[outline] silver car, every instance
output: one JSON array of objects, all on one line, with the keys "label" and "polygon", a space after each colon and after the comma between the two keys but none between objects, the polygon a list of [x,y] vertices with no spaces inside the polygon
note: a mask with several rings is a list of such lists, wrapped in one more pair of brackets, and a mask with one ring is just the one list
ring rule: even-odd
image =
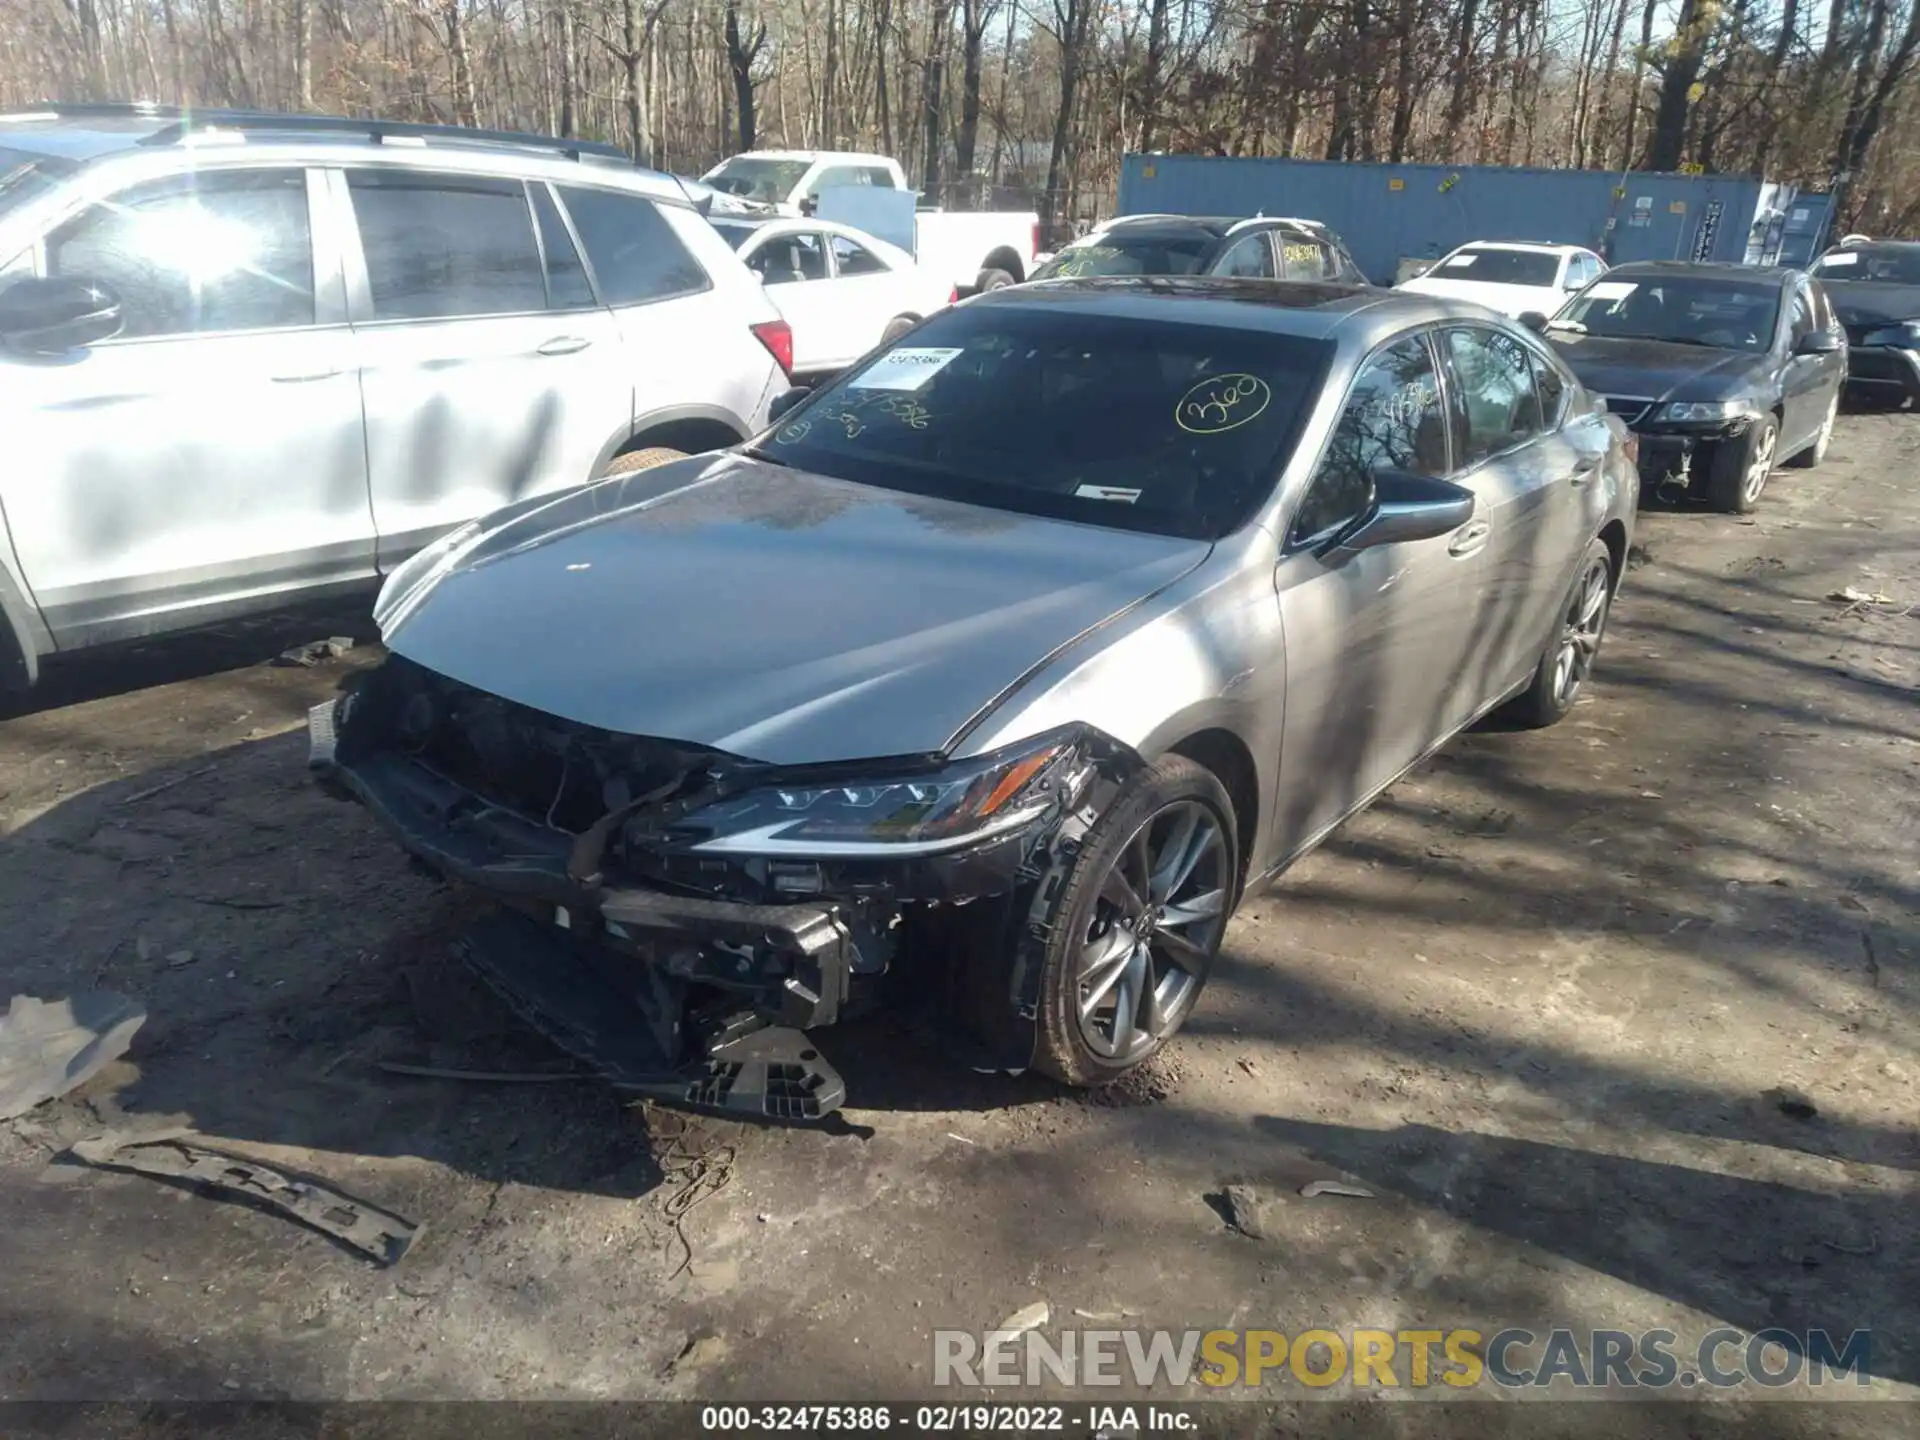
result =
[{"label": "silver car", "polygon": [[1531,333],[1467,303],[1344,286],[1202,280],[1064,281],[1002,290],[946,310],[816,393],[783,396],[774,427],[746,448],[519,505],[450,536],[391,577],[376,612],[394,656],[359,690],[313,716],[314,761],[333,787],[363,799],[419,860],[508,904],[465,942],[465,954],[529,1019],[622,1084],[690,1103],[801,1117],[832,1109],[843,1086],[804,1031],[887,992],[924,1005],[968,1037],[975,1064],[1104,1084],[1156,1053],[1193,1010],[1240,896],[1287,867],[1416,762],[1497,705],[1538,726],[1563,717],[1588,679],[1629,543],[1639,484],[1626,433]]},{"label": "silver car", "polygon": [[376,586],[416,548],[483,512],[677,453],[724,447],[755,433],[787,381],[792,333],[757,283],[669,177],[642,171],[613,147],[441,127],[319,118],[85,105],[0,116],[0,430],[8,449],[0,474],[0,682],[32,683],[40,657]]}]

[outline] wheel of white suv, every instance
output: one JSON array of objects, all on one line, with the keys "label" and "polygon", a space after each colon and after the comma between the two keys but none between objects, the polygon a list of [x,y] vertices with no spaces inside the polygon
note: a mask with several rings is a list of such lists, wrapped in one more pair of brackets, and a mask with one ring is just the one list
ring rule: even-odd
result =
[{"label": "wheel of white suv", "polygon": [[607,465],[601,474],[604,478],[640,472],[687,457],[687,452],[665,446],[653,446],[615,456]]},{"label": "wheel of white suv", "polygon": [[1108,1084],[1148,1060],[1177,1032],[1194,1007],[1210,971],[1238,894],[1239,856],[1231,802],[1219,780],[1203,766],[1181,756],[1165,756],[1128,783],[1089,833],[1058,900],[1042,978],[1037,1068],[1071,1085]]}]

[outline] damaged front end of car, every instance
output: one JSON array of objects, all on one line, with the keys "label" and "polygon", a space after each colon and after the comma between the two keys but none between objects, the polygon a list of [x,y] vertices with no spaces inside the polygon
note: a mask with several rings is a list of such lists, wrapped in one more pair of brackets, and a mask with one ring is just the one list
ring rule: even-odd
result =
[{"label": "damaged front end of car", "polygon": [[804,1034],[900,992],[965,1031],[980,1068],[1021,1070],[1033,1057],[1040,954],[1057,893],[1080,838],[1139,759],[1129,748],[1088,727],[1072,726],[984,756],[955,761],[940,755],[782,768],[685,743],[595,730],[461,684],[395,654],[356,689],[310,714],[311,767],[329,791],[362,802],[432,874],[475,888],[501,907],[460,940],[460,955],[529,1023],[621,1088],[690,1107],[783,1120],[818,1120],[841,1105],[845,1085]]}]

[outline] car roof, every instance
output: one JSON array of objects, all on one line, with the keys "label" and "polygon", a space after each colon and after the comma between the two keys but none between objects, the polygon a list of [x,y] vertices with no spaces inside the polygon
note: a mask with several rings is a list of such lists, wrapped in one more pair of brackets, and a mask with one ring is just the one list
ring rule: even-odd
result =
[{"label": "car roof", "polygon": [[1799,272],[1775,266],[1757,266],[1731,262],[1637,261],[1623,263],[1610,269],[1605,277],[1609,281],[1646,277],[1738,279],[1784,285],[1794,278]]},{"label": "car roof", "polygon": [[243,147],[248,152],[318,147],[410,158],[432,152],[495,156],[503,162],[560,159],[592,164],[653,182],[672,198],[686,199],[685,190],[674,177],[636,165],[619,147],[600,142],[464,127],[335,116],[218,109],[195,110],[146,104],[52,104],[0,115],[0,147],[82,162],[130,152],[163,153],[173,148],[228,155]]},{"label": "car roof", "polygon": [[1352,331],[1363,341],[1417,325],[1451,319],[1469,319],[1485,323],[1505,323],[1481,307],[1451,299],[1342,283],[1196,277],[1129,276],[1044,280],[987,292],[963,303],[1025,309],[1059,309],[1171,323],[1255,330],[1321,340]]},{"label": "car roof", "polygon": [[1475,240],[1463,243],[1453,253],[1471,250],[1496,250],[1563,255],[1581,253],[1592,253],[1588,247],[1551,242]]},{"label": "car roof", "polygon": [[846,162],[873,165],[884,163],[884,157],[869,153],[820,150],[756,149],[727,158],[732,159],[758,159],[813,162]]},{"label": "car roof", "polygon": [[1835,247],[1824,253],[1820,258],[1824,259],[1828,254],[1856,254],[1893,251],[1902,252],[1920,250],[1920,240],[1871,240],[1846,243]]}]

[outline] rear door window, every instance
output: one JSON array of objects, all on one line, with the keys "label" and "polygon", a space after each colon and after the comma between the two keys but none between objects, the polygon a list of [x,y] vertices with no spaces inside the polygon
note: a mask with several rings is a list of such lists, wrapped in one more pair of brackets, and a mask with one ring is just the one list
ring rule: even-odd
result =
[{"label": "rear door window", "polygon": [[1458,328],[1444,332],[1456,403],[1453,408],[1457,468],[1466,469],[1532,440],[1543,432],[1544,424],[1532,357],[1526,346],[1509,336],[1481,328]]},{"label": "rear door window", "polygon": [[547,285],[532,210],[521,181],[489,177],[390,170],[349,170],[347,178],[362,241],[375,320],[420,320],[537,312],[547,308]]},{"label": "rear door window", "polygon": [[1277,278],[1269,236],[1263,231],[1243,237],[1231,246],[1214,266],[1212,273],[1220,276],[1244,278]]},{"label": "rear door window", "polygon": [[1320,281],[1339,278],[1340,267],[1330,247],[1320,238],[1305,231],[1280,231],[1274,236],[1280,246],[1286,277],[1291,280]]},{"label": "rear door window", "polygon": [[828,279],[828,265],[822,236],[816,232],[802,232],[776,236],[767,240],[747,258],[747,265],[768,285],[786,284]]},{"label": "rear door window", "polygon": [[836,235],[830,238],[837,275],[848,278],[887,272],[889,267],[871,250],[844,236]]},{"label": "rear door window", "polygon": [[653,201],[642,195],[582,187],[560,186],[561,198],[583,245],[604,303],[616,307],[648,303],[708,289],[710,280]]},{"label": "rear door window", "polygon": [[546,184],[534,184],[529,187],[534,203],[536,219],[544,264],[550,309],[568,309],[589,307],[595,303],[584,265]]}]

